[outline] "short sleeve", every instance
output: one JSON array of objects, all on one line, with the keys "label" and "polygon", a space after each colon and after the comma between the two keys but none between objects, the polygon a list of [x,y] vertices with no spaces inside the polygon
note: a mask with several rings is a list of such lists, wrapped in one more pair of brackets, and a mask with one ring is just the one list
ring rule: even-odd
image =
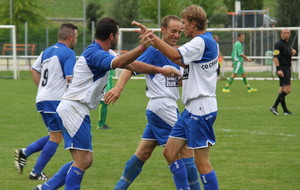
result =
[{"label": "short sleeve", "polygon": [[41,73],[42,67],[42,59],[43,51],[36,60],[32,66],[32,69],[36,70],[37,72]]}]

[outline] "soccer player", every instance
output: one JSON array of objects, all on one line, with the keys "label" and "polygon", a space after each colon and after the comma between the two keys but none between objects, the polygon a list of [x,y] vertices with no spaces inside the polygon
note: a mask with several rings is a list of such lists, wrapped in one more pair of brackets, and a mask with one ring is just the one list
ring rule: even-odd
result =
[{"label": "soccer player", "polygon": [[276,67],[276,71],[279,78],[279,86],[278,96],[273,106],[272,106],[268,109],[275,115],[279,115],[277,108],[280,102],[281,104],[283,109],[284,115],[291,115],[292,113],[287,108],[285,98],[291,91],[291,57],[296,54],[296,50],[295,50],[289,46],[288,41],[290,37],[291,33],[289,29],[283,29],[281,32],[280,37],[281,39],[275,45],[273,54],[274,56],[273,61]]},{"label": "soccer player", "polygon": [[244,59],[245,59],[250,62],[251,62],[251,59],[246,56],[243,51],[243,47],[242,43],[243,43],[245,39],[245,35],[240,33],[238,34],[238,38],[233,47],[233,51],[232,52],[231,57],[233,61],[233,70],[231,75],[227,81],[225,87],[221,90],[225,93],[229,93],[230,91],[229,86],[231,85],[235,78],[238,74],[242,75],[244,84],[245,84],[249,93],[258,91],[257,90],[257,89],[252,88],[248,82],[246,77],[247,77],[246,73],[244,72],[243,63]]},{"label": "soccer player", "polygon": [[[178,80],[177,78],[166,77],[160,74],[149,74],[145,75],[147,87],[146,96],[150,98],[146,112],[148,122],[145,129],[140,143],[135,152],[126,164],[121,178],[116,185],[114,189],[117,190],[126,190],[140,173],[144,164],[150,157],[152,153],[157,146],[165,146],[173,126],[178,118],[178,109],[176,101],[179,99]],[[170,15],[163,18],[161,24],[162,40],[172,46],[176,46],[177,41],[179,40],[182,29],[182,25],[180,19],[176,16]],[[155,48],[150,46],[137,60],[153,65],[161,67],[171,67],[180,71],[180,66],[172,62]],[[198,175],[193,156],[193,151],[184,147],[180,153],[180,155],[187,169],[190,188],[192,190],[200,190],[200,187]],[[115,87],[105,95],[105,101],[108,103],[114,103],[119,97],[126,83],[130,78],[133,72],[128,70],[123,70]]]},{"label": "soccer player", "polygon": [[95,41],[85,49],[75,65],[71,84],[70,85],[57,109],[57,113],[61,119],[65,144],[65,149],[69,149],[74,161],[64,164],[57,173],[45,183],[36,187],[35,189],[57,189],[65,184],[65,189],[71,190],[80,189],[82,179],[86,170],[92,165],[92,141],[90,119],[90,110],[94,109],[98,106],[103,94],[104,89],[107,83],[107,79],[110,71],[116,68],[126,68],[138,72],[161,73],[168,76],[176,76],[180,74],[175,70],[170,68],[162,68],[153,66],[140,62],[132,62],[137,58],[147,49],[147,43],[151,40],[148,36],[152,33],[148,31],[141,33],[140,39],[141,45],[123,55],[117,57],[109,53],[109,50],[114,48],[117,44],[119,35],[119,26],[118,22],[111,18],[103,18],[97,22],[96,28]]},{"label": "soccer player", "polygon": [[[206,32],[207,24],[207,19],[206,14],[202,7],[196,5],[192,5],[182,10],[180,14],[182,18],[183,30],[186,37],[190,37],[193,39],[177,49],[159,39],[155,34],[151,34],[152,42],[156,48],[174,62],[184,66],[183,83],[182,101],[185,107],[178,120],[175,124],[170,135],[164,150],[164,155],[170,166],[174,181],[177,189],[189,189],[187,177],[187,172],[185,167],[179,156],[180,150],[187,144],[188,148],[193,149],[194,153],[195,162],[201,178],[205,190],[218,190],[218,182],[216,174],[211,165],[209,154],[211,146],[215,144],[215,137],[213,128],[213,124],[217,115],[216,89],[218,60],[218,48],[217,44],[213,38],[211,33]],[[143,31],[148,29],[145,26],[137,22],[133,23],[140,27]]]},{"label": "soccer player", "polygon": [[72,50],[77,42],[78,30],[76,26],[70,23],[62,24],[58,32],[58,42],[52,46],[43,51],[32,66],[31,72],[35,83],[38,87],[38,90],[36,98],[36,103],[37,109],[40,113],[49,132],[49,135],[42,138],[34,142],[25,148],[19,149],[15,151],[15,164],[17,171],[22,174],[27,158],[33,153],[41,151],[41,153],[35,165],[30,174],[29,179],[36,180],[46,180],[48,179],[43,170],[55,153],[59,144],[62,140],[62,136],[58,121],[56,114],[56,109],[61,100],[63,95],[66,90],[68,85],[70,82],[76,60],[75,52]]}]

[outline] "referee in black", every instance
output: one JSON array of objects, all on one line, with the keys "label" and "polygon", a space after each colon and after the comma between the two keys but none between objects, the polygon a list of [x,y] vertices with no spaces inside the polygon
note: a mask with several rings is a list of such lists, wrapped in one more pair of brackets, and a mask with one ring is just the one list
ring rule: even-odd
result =
[{"label": "referee in black", "polygon": [[281,104],[283,109],[284,115],[291,115],[292,113],[287,108],[285,98],[291,91],[291,60],[292,56],[296,54],[296,50],[295,50],[289,46],[288,41],[290,37],[291,33],[289,29],[283,29],[280,34],[281,40],[276,43],[275,44],[273,55],[273,61],[276,67],[276,72],[279,78],[279,93],[277,98],[273,106],[268,109],[275,115],[279,115],[277,108],[279,104],[280,102]]}]

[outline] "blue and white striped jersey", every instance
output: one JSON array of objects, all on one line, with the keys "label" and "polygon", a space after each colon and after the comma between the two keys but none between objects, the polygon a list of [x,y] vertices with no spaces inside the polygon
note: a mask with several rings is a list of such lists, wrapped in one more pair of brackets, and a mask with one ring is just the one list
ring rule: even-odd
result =
[{"label": "blue and white striped jersey", "polygon": [[218,47],[210,32],[206,32],[206,33],[199,35],[194,38],[189,42],[178,48],[179,51],[182,56],[182,61],[185,65],[183,77],[183,87],[182,100],[183,104],[187,105],[191,101],[203,97],[215,97],[216,86],[217,78],[218,56]]},{"label": "blue and white striped jersey", "polygon": [[[147,88],[146,92],[146,96],[150,98],[171,98],[177,100],[179,99],[178,82],[178,78],[166,77],[159,73],[157,74],[146,74],[145,76]],[[176,64],[171,61],[159,51],[153,47],[151,46],[136,60],[141,61],[154,66],[161,67],[172,67],[177,70],[179,71],[180,67]]]},{"label": "blue and white striped jersey", "polygon": [[[67,82],[66,77],[72,75],[74,66],[76,61],[76,56],[74,51],[62,43],[59,42],[54,45],[50,47],[43,51],[35,62],[32,66],[32,69],[36,70],[37,72],[41,73],[41,77],[36,98],[37,103],[41,102],[45,102],[51,104],[52,101],[61,101],[63,95],[67,89]],[[55,110],[38,110],[41,111],[55,111],[56,108],[52,108]]]},{"label": "blue and white striped jersey", "polygon": [[94,42],[86,48],[80,57],[77,61],[74,68],[74,72],[71,83],[68,89],[62,99],[76,101],[86,104],[90,109],[95,109],[98,105],[104,92],[105,87],[107,83],[109,72],[107,71],[112,70],[111,66],[113,59],[116,59],[116,55],[111,55],[110,52],[105,51],[98,43]]}]

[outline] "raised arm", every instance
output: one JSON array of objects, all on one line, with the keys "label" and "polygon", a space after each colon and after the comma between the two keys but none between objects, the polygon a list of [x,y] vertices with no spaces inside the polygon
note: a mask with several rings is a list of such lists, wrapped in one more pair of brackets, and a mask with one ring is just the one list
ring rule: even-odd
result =
[{"label": "raised arm", "polygon": [[[157,36],[153,33],[152,33],[150,37],[152,38],[152,41],[150,41],[154,46],[156,48],[171,60],[176,63],[180,65],[178,61],[179,60],[181,59],[181,56],[177,48],[171,46],[163,41]],[[150,30],[142,24],[138,22],[134,21],[133,20],[132,24],[137,26],[142,30],[140,31],[145,31]]]}]

